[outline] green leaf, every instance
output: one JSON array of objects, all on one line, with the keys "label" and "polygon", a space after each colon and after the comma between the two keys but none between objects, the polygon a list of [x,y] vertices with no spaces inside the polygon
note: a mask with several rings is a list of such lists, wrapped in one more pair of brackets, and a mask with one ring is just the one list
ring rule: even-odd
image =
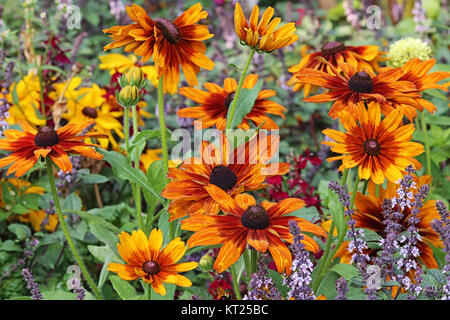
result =
[{"label": "green leaf", "polygon": [[77,210],[77,211],[81,210],[82,206],[82,202],[78,195],[74,193],[72,193],[64,199],[61,203],[61,206],[63,210]]},{"label": "green leaf", "polygon": [[77,214],[82,218],[87,221],[90,222],[103,226],[107,228],[115,233],[120,233],[120,229],[115,226],[111,223],[98,216],[92,214],[84,211],[70,210],[65,210],[65,212],[69,213],[73,213]]},{"label": "green leaf", "polygon": [[125,156],[114,151],[99,150],[100,153],[104,155],[104,160],[108,162],[111,166],[113,171],[118,178],[124,179],[137,184],[144,190],[152,194],[159,199],[164,206],[167,207],[166,200],[149,184],[147,179],[145,175],[141,170],[131,167]]},{"label": "green leaf", "polygon": [[113,258],[114,254],[108,246],[97,246],[89,245],[87,246],[90,253],[98,260],[103,263],[108,260],[112,260],[111,259],[112,256]]},{"label": "green leaf", "polygon": [[154,300],[173,300],[174,295],[176,287],[176,285],[168,283],[165,283],[164,285],[166,289],[166,294],[163,296],[155,292],[152,287],[151,299]]},{"label": "green leaf", "polygon": [[100,184],[105,183],[109,181],[109,178],[105,176],[98,174],[90,174],[82,176],[81,181],[82,183],[91,184]]},{"label": "green leaf", "polygon": [[117,234],[113,233],[109,230],[103,226],[93,224],[95,225],[90,225],[90,230],[98,240],[104,243],[118,256],[117,249],[118,238]]},{"label": "green leaf", "polygon": [[12,240],[7,240],[0,244],[0,251],[13,251],[17,252],[19,251],[23,251],[23,249]]},{"label": "green leaf", "polygon": [[21,224],[11,224],[7,227],[10,232],[14,233],[19,240],[23,240],[30,237],[31,235],[31,231],[28,226]]},{"label": "green leaf", "polygon": [[352,277],[358,276],[359,272],[357,268],[351,265],[343,263],[339,263],[339,264],[334,265],[330,270],[335,272],[339,274],[340,276],[345,278],[345,280],[349,281],[353,278]]},{"label": "green leaf", "polygon": [[[241,124],[244,118],[252,109],[259,93],[263,85],[263,80],[259,80],[253,88],[251,89],[242,88],[240,92],[236,106],[235,112],[231,121],[231,128],[235,128],[237,125]],[[227,119],[231,116],[230,111],[231,113],[231,108],[228,109]]]},{"label": "green leaf", "polygon": [[42,70],[49,69],[47,70],[52,70],[62,74],[65,77],[67,77],[67,72],[62,69],[52,65],[44,65],[40,68],[42,68]]},{"label": "green leaf", "polygon": [[109,278],[111,282],[114,289],[120,297],[121,299],[125,300],[129,300],[136,299],[137,293],[134,287],[128,282],[122,279],[115,275],[111,275]]}]

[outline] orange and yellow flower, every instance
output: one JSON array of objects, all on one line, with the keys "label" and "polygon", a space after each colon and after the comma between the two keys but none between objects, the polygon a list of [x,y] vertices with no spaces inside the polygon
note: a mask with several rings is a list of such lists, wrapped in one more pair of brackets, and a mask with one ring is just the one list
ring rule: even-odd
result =
[{"label": "orange and yellow flower", "polygon": [[282,20],[279,17],[272,19],[275,10],[271,7],[268,7],[263,14],[259,21],[259,8],[256,4],[252,10],[248,23],[245,17],[242,8],[238,2],[235,7],[234,17],[235,31],[242,42],[259,51],[271,52],[275,50],[288,46],[293,43],[298,39],[298,35],[294,32],[296,31],[295,23],[288,23],[275,30]]},{"label": "orange and yellow flower", "polygon": [[289,169],[289,163],[277,163],[267,164],[278,150],[279,138],[262,132],[245,143],[230,151],[228,139],[222,134],[221,147],[217,148],[214,144],[203,141],[200,152],[201,158],[186,158],[178,168],[170,168],[168,176],[171,180],[163,191],[161,196],[172,200],[168,210],[171,215],[170,221],[189,215],[197,215],[201,214],[214,215],[219,214],[219,205],[210,195],[207,188],[211,184],[217,186],[232,196],[247,191],[256,190],[265,187],[264,181],[268,176],[285,174]]},{"label": "orange and yellow flower", "polygon": [[[350,65],[359,70],[368,70],[372,72],[379,72],[380,68],[378,62],[385,59],[380,56],[385,53],[381,51],[379,47],[374,45],[358,46],[347,46],[343,43],[338,41],[332,41],[325,44],[320,51],[318,51],[305,55],[298,64],[289,68],[288,71],[293,74],[291,78],[288,82],[288,85],[293,86],[293,91],[299,91],[304,90],[304,98],[308,97],[310,93],[316,90],[318,86],[298,80],[296,76],[297,74],[302,72],[303,69],[313,69],[330,74],[334,74],[334,71],[329,67],[331,65],[340,71],[338,63],[345,63]],[[329,65],[316,58],[321,57],[330,63]]]},{"label": "orange and yellow flower", "polygon": [[384,115],[387,115],[396,109],[400,109],[404,115],[410,119],[410,120],[417,116],[417,111],[420,107],[415,99],[420,97],[413,82],[400,80],[405,72],[400,69],[382,69],[377,75],[366,69],[364,70],[358,69],[351,65],[338,62],[339,71],[323,58],[318,58],[323,62],[329,66],[333,74],[313,69],[305,68],[300,71],[297,75],[297,80],[330,89],[329,92],[309,97],[304,99],[305,102],[323,103],[324,102],[334,101],[328,115],[334,119],[338,118],[341,111],[346,110],[356,119],[358,115],[365,107],[364,103],[374,101],[378,102]]},{"label": "orange and yellow flower", "polygon": [[[198,106],[184,108],[177,111],[177,115],[180,117],[192,118],[201,120],[202,128],[208,128],[215,125],[218,130],[225,130],[226,126],[228,109],[234,97],[238,85],[235,79],[231,78],[225,78],[223,88],[213,83],[209,82],[203,84],[207,91],[200,90],[195,88],[185,87],[180,88],[180,94],[198,103]],[[244,118],[238,128],[249,129],[249,122],[251,122],[257,127],[261,126],[262,129],[278,129],[278,125],[266,114],[274,114],[285,118],[283,113],[287,110],[278,103],[266,99],[276,95],[276,90],[261,90],[258,95],[254,104],[251,110]],[[243,88],[248,89],[252,89],[257,82],[258,78],[257,74],[251,74],[246,77],[243,84]]]},{"label": "orange and yellow flower", "polygon": [[117,246],[118,252],[126,264],[116,263],[108,263],[108,270],[117,273],[120,278],[128,281],[140,278],[145,282],[151,285],[154,291],[161,295],[166,295],[166,290],[163,283],[171,283],[178,286],[187,287],[191,286],[192,282],[187,278],[177,273],[193,270],[198,266],[197,262],[176,263],[182,258],[186,251],[185,243],[178,237],[171,241],[162,249],[163,239],[162,231],[157,229],[153,229],[148,238],[142,230],[133,231],[131,235],[126,232],[122,232],[119,236],[120,243]]},{"label": "orange and yellow flower", "polygon": [[[423,61],[417,58],[413,58],[404,64],[401,68],[404,72],[403,76],[398,79],[401,81],[411,81],[415,86],[418,93],[428,89],[439,89],[447,92],[448,90],[447,86],[443,84],[438,84],[439,81],[446,79],[450,76],[450,72],[439,71],[428,73],[435,64],[437,60],[431,59]],[[422,112],[424,108],[432,113],[438,110],[430,101],[426,100],[421,97],[418,97],[414,99],[417,101],[418,109]],[[388,70],[393,68],[384,68]]]},{"label": "orange and yellow flower", "polygon": [[[396,196],[396,191],[399,185],[388,181],[386,189],[381,187],[378,197],[374,188],[368,188],[368,195],[364,195],[358,191],[355,198],[355,212],[352,217],[356,222],[355,227],[372,230],[382,237],[385,238],[385,226],[382,205],[385,199],[390,199]],[[435,206],[436,200],[429,200],[425,202],[418,215],[419,221],[417,226],[420,238],[416,245],[420,252],[418,259],[428,268],[438,268],[438,265],[434,257],[432,247],[442,247],[442,242],[437,234],[431,226],[431,222],[435,219],[440,219],[439,214]],[[341,258],[341,262],[346,263],[350,263],[352,254],[347,251],[348,243],[345,241],[335,255]],[[408,220],[411,214],[410,208],[405,207],[403,211],[403,218],[398,222],[401,227],[400,232],[407,231],[409,225]],[[416,193],[420,186],[431,183],[431,176],[425,175],[414,179],[417,187],[413,192]],[[367,249],[366,253],[370,256],[376,256],[377,249]],[[398,204],[393,210],[397,210]]]},{"label": "orange and yellow flower", "polygon": [[[239,194],[234,199],[226,192],[214,185],[210,185],[206,188],[213,199],[219,204],[220,208],[227,215],[209,216],[195,216],[182,220],[181,225],[182,229],[196,232],[189,239],[187,243],[189,247],[204,245],[212,245],[223,244],[214,264],[214,269],[220,273],[224,271],[238,260],[246,248],[248,244],[260,252],[270,252],[279,273],[291,274],[292,258],[291,253],[284,241],[291,243],[293,239],[292,235],[289,231],[288,224],[291,219],[297,221],[302,231],[325,237],[327,233],[321,227],[301,218],[286,215],[303,207],[306,202],[297,198],[291,198],[285,199],[278,203],[264,201],[258,205],[253,197],[247,194]],[[318,252],[319,246],[309,235],[303,234],[304,238],[302,241],[307,249],[313,252]]]},{"label": "orange and yellow flower", "polygon": [[113,41],[104,47],[105,50],[124,47],[125,52],[132,52],[141,57],[144,63],[153,57],[159,78],[164,76],[164,88],[165,92],[173,93],[177,92],[177,87],[179,82],[180,66],[190,86],[197,86],[197,74],[201,68],[212,70],[215,63],[205,56],[206,46],[201,42],[214,36],[208,30],[207,26],[198,24],[198,21],[207,17],[207,12],[203,10],[201,4],[197,3],[184,12],[173,21],[163,18],[150,18],[142,7],[134,4],[125,8],[133,23],[125,26],[115,26],[102,31],[109,33]]},{"label": "orange and yellow flower", "polygon": [[83,143],[84,139],[91,137],[104,138],[104,135],[96,133],[89,133],[78,135],[91,124],[90,122],[77,125],[69,124],[55,131],[46,125],[38,130],[34,128],[25,122],[21,122],[21,126],[24,131],[9,129],[4,131],[5,139],[0,140],[0,150],[4,150],[13,152],[5,158],[0,159],[0,168],[11,164],[7,172],[7,175],[15,172],[16,177],[21,176],[31,169],[39,159],[48,157],[62,170],[66,173],[72,171],[72,164],[68,154],[78,154],[96,159],[102,159],[103,155],[95,151],[92,147],[97,145]]},{"label": "orange and yellow flower", "polygon": [[334,141],[325,141],[321,143],[331,146],[332,151],[343,155],[331,157],[327,161],[343,160],[339,170],[358,167],[358,174],[360,179],[372,180],[376,184],[382,184],[386,179],[393,182],[397,181],[403,177],[404,169],[411,164],[417,169],[422,166],[414,157],[424,152],[424,148],[420,143],[409,142],[415,129],[414,124],[402,125],[403,114],[399,110],[395,110],[381,121],[381,108],[376,102],[370,102],[367,111],[364,107],[358,114],[358,124],[349,112],[343,111],[340,116],[340,120],[346,131],[346,133],[331,129],[326,129],[322,132]]}]

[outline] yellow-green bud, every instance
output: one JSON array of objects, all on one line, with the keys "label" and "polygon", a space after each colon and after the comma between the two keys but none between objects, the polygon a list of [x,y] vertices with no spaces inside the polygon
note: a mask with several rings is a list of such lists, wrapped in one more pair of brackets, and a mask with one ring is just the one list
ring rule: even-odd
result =
[{"label": "yellow-green bud", "polygon": [[118,103],[124,107],[131,107],[135,105],[140,101],[141,97],[138,87],[130,85],[126,85],[128,86],[123,87],[119,93],[116,96]]},{"label": "yellow-green bud", "polygon": [[213,258],[208,254],[206,254],[202,256],[199,262],[199,267],[204,271],[210,271],[213,265]]},{"label": "yellow-green bud", "polygon": [[131,67],[125,75],[125,79],[128,85],[132,85],[136,86],[140,89],[142,89],[146,84],[146,80],[143,72],[141,68],[135,67]]},{"label": "yellow-green bud", "polygon": [[408,37],[410,38],[401,39],[390,45],[389,51],[386,56],[390,59],[386,62],[388,66],[397,68],[401,67],[408,61],[414,58],[418,58],[423,61],[430,59],[433,57],[432,51],[428,44],[424,42],[420,39],[414,38]]}]

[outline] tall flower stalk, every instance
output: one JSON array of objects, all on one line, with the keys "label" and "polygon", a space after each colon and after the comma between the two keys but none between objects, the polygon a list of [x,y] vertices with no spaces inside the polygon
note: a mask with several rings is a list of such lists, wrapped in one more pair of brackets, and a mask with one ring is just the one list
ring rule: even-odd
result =
[{"label": "tall flower stalk", "polygon": [[48,156],[46,159],[46,163],[48,175],[51,191],[55,205],[56,210],[60,224],[68,244],[81,271],[92,290],[97,299],[103,299],[102,295],[97,287],[94,282],[81,258],[80,254],[76,248],[73,240],[68,229],[62,210],[59,199],[56,187],[55,179],[53,173],[53,167],[51,159]]}]

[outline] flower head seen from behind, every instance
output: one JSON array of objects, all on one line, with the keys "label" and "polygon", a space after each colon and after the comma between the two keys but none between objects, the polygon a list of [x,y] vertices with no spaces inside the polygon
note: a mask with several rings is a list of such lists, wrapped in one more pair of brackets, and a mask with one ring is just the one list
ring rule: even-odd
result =
[{"label": "flower head seen from behind", "polygon": [[247,22],[241,6],[238,1],[235,8],[234,19],[235,29],[236,33],[243,43],[259,51],[269,52],[288,46],[293,43],[298,39],[298,35],[294,32],[296,31],[295,23],[287,23],[281,27],[277,28],[281,21],[279,17],[272,19],[275,10],[271,7],[268,7],[263,14],[259,21],[259,8],[256,4],[253,8],[249,21]]},{"label": "flower head seen from behind", "polygon": [[122,232],[119,236],[120,243],[116,245],[120,255],[127,264],[115,263],[110,263],[107,270],[117,273],[120,278],[128,281],[140,278],[145,282],[152,285],[153,290],[160,295],[165,295],[166,291],[163,283],[172,283],[178,286],[187,287],[191,286],[192,282],[187,278],[177,273],[193,270],[198,266],[198,262],[190,262],[178,263],[185,253],[186,249],[185,243],[178,237],[171,241],[162,249],[163,241],[163,235],[161,230],[157,229],[153,229],[148,238],[142,230],[133,231],[131,235],[126,232]]},{"label": "flower head seen from behind", "polygon": [[372,180],[376,184],[382,184],[386,179],[392,182],[397,181],[403,177],[404,168],[412,163],[415,168],[421,168],[421,164],[414,158],[425,151],[421,144],[414,142],[410,142],[415,129],[414,124],[402,125],[403,114],[398,110],[393,111],[381,121],[381,112],[380,107],[375,101],[368,105],[368,111],[364,108],[359,114],[358,119],[359,125],[354,119],[352,115],[345,111],[341,113],[340,120],[346,131],[346,133],[331,129],[326,129],[322,132],[334,141],[323,141],[322,143],[331,146],[331,151],[342,154],[327,159],[328,161],[343,160],[340,169],[349,169],[357,166],[360,179]]},{"label": "flower head seen from behind", "polygon": [[[337,41],[330,41],[323,45],[321,50],[305,55],[297,65],[290,67],[288,71],[293,74],[293,75],[287,84],[293,86],[293,91],[299,91],[304,90],[304,98],[308,97],[311,92],[316,90],[319,86],[297,80],[296,75],[306,68],[313,69],[325,72],[329,74],[334,74],[334,71],[330,68],[330,64],[338,70],[339,70],[338,62],[349,64],[358,69],[366,69],[372,72],[378,72],[380,68],[377,62],[384,60],[381,56],[383,53],[378,46],[373,45],[357,46],[348,46],[341,42]],[[330,63],[329,65],[316,57],[321,57]]]},{"label": "flower head seen from behind", "polygon": [[[195,88],[183,87],[180,90],[180,94],[198,103],[199,106],[189,107],[178,110],[177,115],[181,117],[193,118],[201,120],[202,128],[208,128],[215,125],[218,130],[225,130],[228,111],[234,97],[238,84],[233,78],[225,78],[223,88],[213,83],[209,82],[203,84],[207,91],[200,90]],[[274,114],[285,118],[283,113],[287,110],[276,102],[266,99],[276,95],[276,90],[260,90],[251,111],[244,117],[243,122],[237,126],[245,130],[250,128],[249,123],[253,123],[257,127],[261,126],[262,129],[278,129],[278,125],[266,114]],[[247,89],[251,89],[255,86],[258,79],[258,75],[252,74],[246,77],[243,84],[243,88]]]},{"label": "flower head seen from behind", "polygon": [[[278,203],[264,201],[258,205],[254,198],[247,194],[239,194],[234,199],[220,188],[211,184],[207,188],[211,195],[226,215],[206,216],[192,216],[181,221],[181,228],[187,230],[196,232],[189,239],[187,243],[189,247],[201,245],[213,245],[222,244],[220,251],[214,263],[214,269],[220,273],[224,271],[238,260],[246,248],[248,244],[260,252],[269,251],[275,263],[278,272],[290,274],[292,262],[292,254],[283,240],[292,243],[293,236],[289,231],[288,224],[290,220],[296,221],[300,226],[302,230],[320,236],[327,237],[326,232],[320,227],[304,219],[287,215],[305,206],[304,200],[292,198],[285,199]],[[319,246],[310,236],[304,235],[303,243],[308,251],[318,252]]]},{"label": "flower head seen from behind", "polygon": [[95,151],[92,147],[97,145],[89,144],[83,142],[86,138],[91,137],[104,138],[104,134],[92,133],[83,133],[81,132],[92,124],[88,122],[80,125],[69,124],[56,130],[48,126],[44,126],[38,130],[34,128],[26,122],[21,122],[23,131],[12,129],[4,130],[5,139],[0,139],[0,150],[4,150],[12,152],[9,156],[0,159],[0,167],[4,167],[11,164],[7,172],[7,175],[15,172],[16,177],[21,176],[31,169],[41,157],[45,158],[49,157],[59,168],[65,172],[70,172],[72,169],[72,164],[68,154],[77,154],[96,159],[102,159],[103,155]]},{"label": "flower head seen from behind", "polygon": [[113,41],[104,47],[104,51],[125,46],[125,52],[132,52],[141,57],[143,62],[148,61],[152,55],[157,69],[158,77],[164,76],[164,92],[176,93],[179,80],[180,66],[190,86],[197,86],[197,74],[201,68],[212,70],[215,63],[205,56],[206,46],[201,42],[214,36],[208,30],[207,26],[198,24],[198,21],[207,17],[207,12],[203,10],[201,4],[197,3],[184,12],[173,21],[163,18],[150,18],[143,8],[135,4],[126,8],[127,12],[133,23],[125,26],[115,26],[103,31],[109,33]]}]

